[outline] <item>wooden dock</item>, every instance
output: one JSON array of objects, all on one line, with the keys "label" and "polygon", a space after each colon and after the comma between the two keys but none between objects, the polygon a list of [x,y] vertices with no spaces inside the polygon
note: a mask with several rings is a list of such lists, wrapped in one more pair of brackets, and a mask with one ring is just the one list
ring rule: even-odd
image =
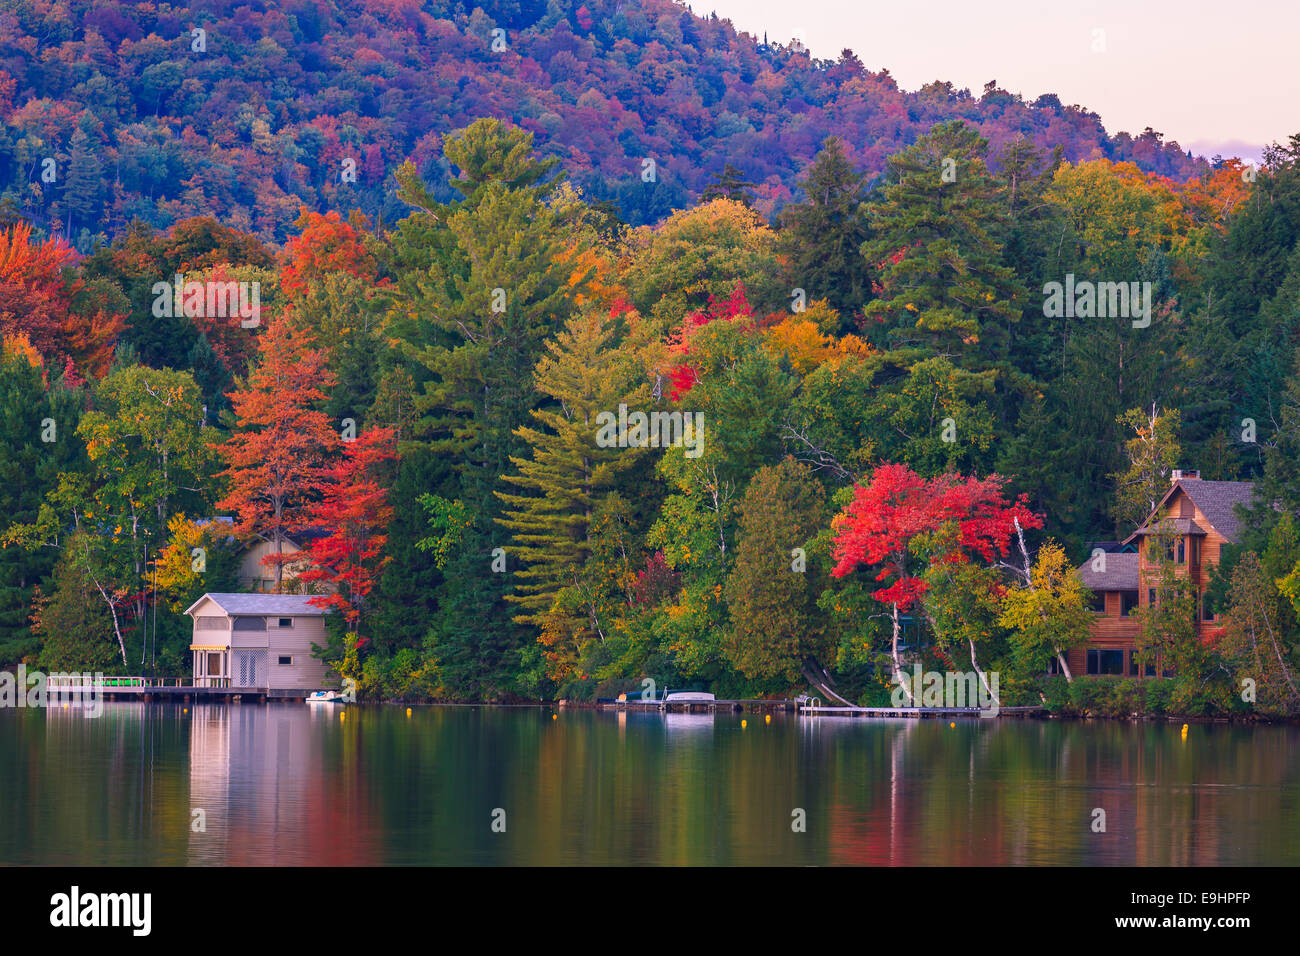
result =
[{"label": "wooden dock", "polygon": [[[842,717],[934,719],[953,717],[980,717],[984,712],[981,708],[824,706],[815,698],[769,700],[765,699],[739,700],[687,700],[667,701],[663,699],[644,700],[639,698],[620,700],[604,698],[596,702],[597,709],[604,710],[673,713],[794,713],[806,717]],[[1043,712],[1045,708],[1041,706],[1019,706],[1015,707],[999,707],[997,715],[1022,716]]]},{"label": "wooden dock", "polygon": [[622,701],[613,699],[599,699],[596,708],[603,710],[673,713],[761,713],[796,712],[797,702],[793,700],[754,699],[748,700],[679,700],[675,701],[634,699]]},{"label": "wooden dock", "polygon": [[[980,717],[985,713],[984,709],[973,707],[954,708],[912,707],[874,707],[805,705],[799,707],[799,715],[810,717],[837,717],[912,718],[917,719],[955,717]],[[1042,706],[1017,706],[1013,707],[999,707],[996,716],[1018,716],[1041,712],[1047,709]]]},{"label": "wooden dock", "polygon": [[79,696],[83,699],[91,695],[110,700],[152,700],[181,702],[202,701],[238,701],[245,702],[288,701],[303,701],[317,689],[249,687],[232,686],[228,679],[212,679],[212,685],[195,686],[191,678],[131,677],[104,677],[100,679],[55,674],[47,676],[46,687],[48,695]]}]

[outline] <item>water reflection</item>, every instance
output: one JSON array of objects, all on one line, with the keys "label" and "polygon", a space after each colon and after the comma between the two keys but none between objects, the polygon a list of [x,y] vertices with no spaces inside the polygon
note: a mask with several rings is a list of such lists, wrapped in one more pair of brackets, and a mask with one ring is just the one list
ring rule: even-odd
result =
[{"label": "water reflection", "polygon": [[[1300,860],[1300,773],[1297,728],[1197,726],[1182,740],[1177,725],[977,720],[948,722],[746,717],[740,715],[625,713],[476,708],[338,708],[283,704],[178,706],[112,703],[97,720],[73,711],[0,711],[0,863],[227,864],[559,864],[578,863],[868,865],[933,864],[1213,865],[1286,864]],[[1106,811],[1105,833],[1092,829],[1096,809]],[[806,833],[791,828],[798,810],[806,821]],[[500,810],[506,830],[492,829]]]}]

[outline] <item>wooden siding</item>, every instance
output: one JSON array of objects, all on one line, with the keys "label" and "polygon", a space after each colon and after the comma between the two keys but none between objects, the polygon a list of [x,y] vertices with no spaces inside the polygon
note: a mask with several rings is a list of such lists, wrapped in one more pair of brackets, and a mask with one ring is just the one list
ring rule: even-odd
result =
[{"label": "wooden siding", "polygon": [[[1205,535],[1188,535],[1184,562],[1176,566],[1175,573],[1180,577],[1188,578],[1199,595],[1208,585],[1211,568],[1218,563],[1226,538],[1218,531],[1185,491],[1178,487],[1167,503],[1167,517],[1189,519],[1204,531]],[[1094,615],[1088,648],[1134,650],[1140,626],[1136,617],[1120,617],[1121,591],[1105,592],[1106,613]],[[1139,607],[1145,609],[1150,606],[1148,592],[1156,583],[1157,564],[1148,559],[1149,535],[1139,538],[1139,580],[1138,597]],[[1070,653],[1067,658],[1073,673],[1086,673],[1086,649],[1080,648]],[[1204,622],[1198,621],[1196,627],[1199,635],[1216,634],[1221,628],[1221,621]]]}]

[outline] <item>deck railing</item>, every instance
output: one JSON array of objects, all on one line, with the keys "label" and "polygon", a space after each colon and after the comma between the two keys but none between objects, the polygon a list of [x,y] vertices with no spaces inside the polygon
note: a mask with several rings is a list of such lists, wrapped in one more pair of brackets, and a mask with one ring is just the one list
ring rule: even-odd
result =
[{"label": "deck railing", "polygon": [[200,683],[196,685],[192,677],[106,676],[52,674],[47,676],[46,685],[49,690],[65,690],[88,689],[189,687],[194,686],[221,687],[230,687],[230,677],[204,677],[199,679]]}]

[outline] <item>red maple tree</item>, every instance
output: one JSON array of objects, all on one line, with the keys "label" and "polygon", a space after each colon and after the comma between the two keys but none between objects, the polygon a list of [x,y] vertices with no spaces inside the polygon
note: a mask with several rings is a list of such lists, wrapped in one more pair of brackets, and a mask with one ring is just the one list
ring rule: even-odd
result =
[{"label": "red maple tree", "polygon": [[738,282],[731,296],[721,302],[711,295],[706,309],[689,314],[668,339],[668,351],[674,362],[667,371],[671,384],[669,397],[675,403],[699,381],[699,373],[689,360],[692,349],[692,339],[700,329],[717,321],[739,321],[754,327],[753,311],[746,297],[743,284]]},{"label": "red maple tree", "polygon": [[[976,556],[990,562],[1006,555],[1018,521],[1021,528],[1041,528],[1043,519],[1029,510],[1025,496],[1009,502],[1002,495],[1005,479],[995,475],[983,479],[947,473],[927,480],[903,464],[885,464],[876,469],[869,484],[855,486],[853,500],[832,520],[834,576],[842,579],[862,565],[877,569],[875,580],[884,585],[871,596],[891,608],[893,624],[892,652],[896,671],[902,671],[898,651],[900,615],[909,611],[929,588],[922,575],[925,564],[972,561]],[[957,531],[949,543],[923,561],[913,556],[910,547],[918,536],[938,531],[951,522]]]},{"label": "red maple tree", "polygon": [[343,616],[351,630],[355,630],[366,599],[373,589],[378,573],[388,559],[381,556],[388,537],[384,531],[394,515],[387,489],[377,476],[378,465],[396,457],[395,432],[392,428],[368,429],[354,441],[345,442],[343,459],[327,471],[328,485],[321,499],[311,509],[312,522],[330,531],[325,537],[312,541],[308,549],[313,567],[301,576],[304,581],[327,581],[335,587],[334,593],[313,597],[310,602],[320,607],[337,609]]}]

